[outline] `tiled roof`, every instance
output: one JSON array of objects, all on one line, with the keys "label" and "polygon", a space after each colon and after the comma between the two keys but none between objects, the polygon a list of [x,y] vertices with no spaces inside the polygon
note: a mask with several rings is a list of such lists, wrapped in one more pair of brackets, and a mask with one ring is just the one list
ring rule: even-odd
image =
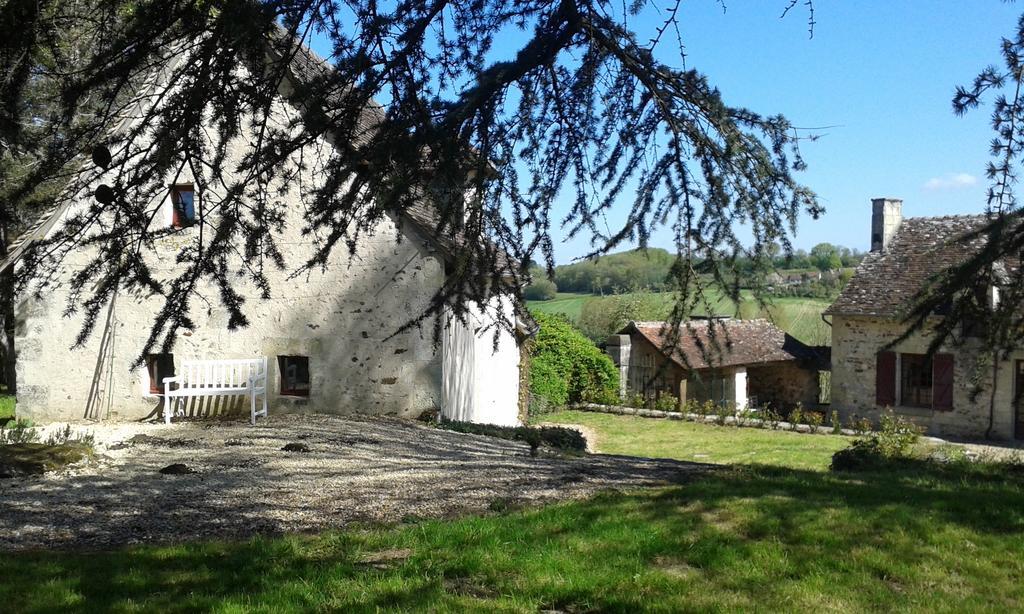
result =
[{"label": "tiled roof", "polygon": [[639,321],[630,322],[619,334],[640,334],[685,370],[695,370],[718,367],[753,365],[785,361],[799,361],[816,365],[827,362],[827,357],[781,330],[766,319],[741,320],[737,319],[719,320],[694,320],[681,325],[678,336],[678,342],[672,347],[669,324],[665,322]]},{"label": "tiled roof", "polygon": [[856,315],[890,317],[900,317],[909,307],[910,301],[932,276],[949,267],[962,263],[984,245],[984,237],[973,238],[969,243],[961,240],[965,235],[982,228],[990,221],[986,215],[904,218],[890,244],[884,251],[868,253],[858,267],[854,276],[825,313],[831,315]]}]

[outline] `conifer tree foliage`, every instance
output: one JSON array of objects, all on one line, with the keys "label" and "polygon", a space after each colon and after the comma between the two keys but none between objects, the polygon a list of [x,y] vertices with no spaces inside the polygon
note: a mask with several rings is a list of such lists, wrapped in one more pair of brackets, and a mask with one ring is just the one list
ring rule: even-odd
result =
[{"label": "conifer tree foliage", "polygon": [[[44,157],[27,172],[5,175],[4,219],[15,219],[40,182],[63,176],[72,180],[61,199],[95,188],[100,179],[111,188],[23,257],[23,270],[44,288],[69,252],[85,244],[98,254],[72,278],[69,311],[85,313],[84,341],[105,304],[118,292],[155,294],[165,298],[146,348],[172,346],[176,335],[195,326],[188,314],[197,301],[217,302],[230,313],[229,328],[248,324],[240,278],[266,296],[274,294],[266,272],[272,266],[300,273],[325,265],[337,250],[352,251],[385,217],[427,206],[437,233],[457,237],[445,281],[423,313],[412,315],[406,327],[434,321],[445,311],[459,315],[497,290],[518,297],[526,263],[537,260],[553,272],[553,244],[563,236],[589,236],[594,256],[635,241],[642,246],[661,224],[672,228],[676,245],[672,282],[682,298],[673,317],[685,319],[708,282],[736,295],[735,258],[764,260],[776,243],[788,250],[799,213],[821,214],[815,195],[796,180],[802,135],[783,117],[731,106],[704,74],[664,62],[665,46],[683,52],[677,26],[685,6],[599,0],[395,0],[387,2],[356,0],[89,0],[65,5],[54,0],[8,0],[0,9],[0,23],[14,24],[0,75],[0,147],[15,153],[30,146],[24,129],[37,111],[25,105],[26,92],[43,64],[53,88],[43,124],[52,126]],[[319,237],[315,253],[305,262],[287,262],[277,241],[284,218],[276,195],[288,179],[288,163],[305,146],[327,135],[337,150],[315,162],[321,181],[307,196],[304,232]],[[192,232],[173,279],[158,279],[145,256],[170,229],[151,229],[157,198],[184,167],[196,176],[200,232]],[[95,37],[85,56],[44,63],[40,58],[58,55],[53,35],[72,24]],[[283,88],[313,36],[329,40],[331,71],[313,71]],[[298,111],[285,130],[268,121],[282,95]],[[241,161],[231,161],[227,145],[242,134],[256,134]],[[663,19],[652,38],[642,38],[630,28],[634,19]],[[149,105],[140,105],[153,78],[174,84]],[[99,144],[111,153],[109,163],[95,165],[87,156]],[[625,211],[624,222],[611,228],[607,213]],[[558,198],[572,203],[565,215],[553,213]],[[118,123],[129,112],[144,114],[143,122]],[[696,275],[693,263],[700,261],[714,280]],[[209,283],[217,296],[196,296]],[[801,7],[781,0],[783,10]]]},{"label": "conifer tree foliage", "polygon": [[[1016,189],[1024,152],[1024,16],[1022,14],[1012,35],[1001,40],[1002,64],[989,66],[980,73],[971,85],[958,87],[952,101],[954,113],[961,116],[991,102],[991,124],[995,135],[990,145],[991,160],[986,169],[989,186],[985,211],[989,219],[984,227],[960,239],[973,254],[968,260],[941,273],[915,297],[914,306],[906,318],[910,326],[904,337],[922,328],[934,333],[932,345],[936,348],[943,343],[963,341],[964,323],[985,325],[967,327],[975,334],[984,331],[983,337],[999,354],[1010,350],[1024,333],[1024,256],[1024,213],[1017,202]],[[999,299],[993,301],[993,290]],[[947,317],[934,318],[937,313]]]}]

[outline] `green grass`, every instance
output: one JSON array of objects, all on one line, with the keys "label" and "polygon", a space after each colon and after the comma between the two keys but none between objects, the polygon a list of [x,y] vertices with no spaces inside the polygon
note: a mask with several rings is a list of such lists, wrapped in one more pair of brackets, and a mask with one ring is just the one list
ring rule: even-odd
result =
[{"label": "green grass", "polygon": [[[822,299],[793,297],[781,297],[772,299],[768,308],[762,308],[754,301],[749,291],[742,291],[738,313],[735,305],[725,297],[720,295],[713,302],[715,314],[722,315],[739,316],[745,319],[758,318],[768,318],[775,322],[780,328],[805,343],[816,345],[830,345],[831,329],[821,320],[821,314],[831,301]],[[559,293],[554,300],[542,301],[528,301],[527,305],[532,310],[548,313],[561,313],[574,320],[579,318],[585,302],[589,300],[601,300],[601,297],[589,294]],[[663,313],[656,315],[660,318],[667,317],[674,299],[672,293],[654,293],[662,305]]]},{"label": "green grass", "polygon": [[350,529],[321,535],[139,547],[100,553],[32,552],[0,555],[0,602],[9,611],[295,612],[300,611],[595,611],[896,611],[951,612],[989,610],[1018,611],[1024,606],[1024,472],[990,466],[907,464],[877,473],[837,474],[822,470],[830,451],[849,440],[825,435],[806,435],[570,412],[550,416],[554,421],[585,423],[600,432],[602,450],[690,458],[704,449],[717,462],[736,462],[679,487],[607,493],[588,500],[482,516]]},{"label": "green grass", "polygon": [[556,298],[544,301],[527,301],[528,307],[533,310],[545,313],[558,314],[563,314],[574,320],[579,318],[582,310],[583,305],[586,301],[595,297],[595,295],[589,294],[567,293],[557,293]]},{"label": "green grass", "polygon": [[676,420],[655,419],[577,411],[564,411],[543,416],[543,421],[564,424],[581,424],[594,429],[598,435],[598,449],[603,453],[668,458],[717,464],[768,465],[798,469],[827,470],[833,453],[850,445],[851,438],[833,435],[812,435],[770,430],[701,424]]},{"label": "green grass", "polygon": [[0,421],[15,418],[15,396],[10,394],[0,394]]},{"label": "green grass", "polygon": [[588,500],[496,515],[331,533],[310,537],[267,538],[238,543],[207,542],[161,547],[142,546],[109,553],[26,553],[0,556],[0,601],[11,611],[184,611],[255,612],[408,610],[412,611],[708,611],[935,611],[1018,610],[1024,606],[1024,495],[1020,481],[984,475],[952,477],[921,472],[851,475],[768,467],[728,469],[686,486],[635,493],[612,493]]}]

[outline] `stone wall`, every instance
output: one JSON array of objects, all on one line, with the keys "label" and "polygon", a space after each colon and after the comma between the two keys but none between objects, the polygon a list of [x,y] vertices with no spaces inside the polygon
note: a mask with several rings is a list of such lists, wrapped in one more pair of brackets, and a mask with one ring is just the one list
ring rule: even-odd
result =
[{"label": "stone wall", "polygon": [[777,411],[787,411],[799,403],[809,410],[818,407],[819,384],[817,371],[804,368],[795,362],[780,362],[765,365],[748,367],[749,395],[754,397],[758,406],[769,404]]},{"label": "stone wall", "polygon": [[[177,366],[184,358],[219,359],[269,356],[270,410],[413,415],[440,404],[441,365],[434,348],[430,325],[392,337],[400,326],[423,309],[444,278],[443,262],[410,227],[386,217],[372,232],[361,235],[352,258],[343,245],[336,249],[326,270],[317,269],[289,278],[313,251],[318,238],[303,232],[304,196],[317,180],[315,160],[333,154],[332,144],[322,141],[309,145],[303,153],[307,166],[280,188],[279,210],[285,213],[284,225],[274,236],[287,264],[284,271],[264,262],[273,296],[263,300],[260,290],[239,276],[237,287],[246,299],[244,310],[251,323],[245,328],[229,332],[225,310],[218,303],[218,289],[205,284],[188,309],[197,330],[182,331],[173,352]],[[36,299],[30,287],[16,305],[16,341],[19,415],[39,422],[88,418],[133,420],[156,415],[161,399],[148,393],[146,370],[130,366],[139,355],[163,299],[122,294],[102,311],[96,329],[82,347],[72,349],[82,324],[81,316],[64,317],[69,295],[66,282],[90,260],[94,253],[81,249],[61,263],[57,278],[66,283]],[[147,260],[157,279],[171,279],[176,273],[175,257],[183,250],[196,249],[198,225],[160,239]],[[308,398],[281,396],[276,357],[282,355],[308,355],[312,387]],[[201,415],[235,410],[221,402],[211,407],[196,406],[189,410]],[[231,155],[238,157],[249,148],[244,136],[232,144]],[[281,128],[295,112],[281,104],[277,109]],[[169,212],[169,194],[151,206]],[[154,224],[166,224],[170,214],[156,216]],[[71,211],[84,207],[90,198],[86,195]],[[181,175],[176,184],[196,179]],[[231,263],[242,270],[241,259]]]},{"label": "stone wall", "polygon": [[[844,421],[856,414],[877,421],[882,408],[875,406],[876,355],[888,343],[897,338],[904,329],[899,322],[887,319],[835,315],[832,321],[832,407],[837,410]],[[932,435],[972,438],[983,437],[988,427],[992,380],[992,369],[978,341],[970,340],[961,348],[943,348],[939,351],[954,353],[953,410],[939,411],[923,408],[896,406],[894,411],[911,419]],[[1013,437],[1014,360],[1024,359],[1024,354],[1019,352],[998,364],[993,420],[992,438],[1009,439]],[[916,334],[890,350],[896,352],[923,354],[927,351],[928,337],[923,334]]]}]

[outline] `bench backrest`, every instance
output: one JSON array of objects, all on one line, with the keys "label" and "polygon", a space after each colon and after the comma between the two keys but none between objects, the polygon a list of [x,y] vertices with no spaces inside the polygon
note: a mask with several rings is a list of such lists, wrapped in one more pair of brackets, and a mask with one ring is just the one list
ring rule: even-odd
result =
[{"label": "bench backrest", "polygon": [[267,370],[267,357],[249,359],[209,360],[183,360],[181,369],[182,381],[181,386],[185,388],[246,387],[250,377],[254,377],[258,383],[266,384]]}]

